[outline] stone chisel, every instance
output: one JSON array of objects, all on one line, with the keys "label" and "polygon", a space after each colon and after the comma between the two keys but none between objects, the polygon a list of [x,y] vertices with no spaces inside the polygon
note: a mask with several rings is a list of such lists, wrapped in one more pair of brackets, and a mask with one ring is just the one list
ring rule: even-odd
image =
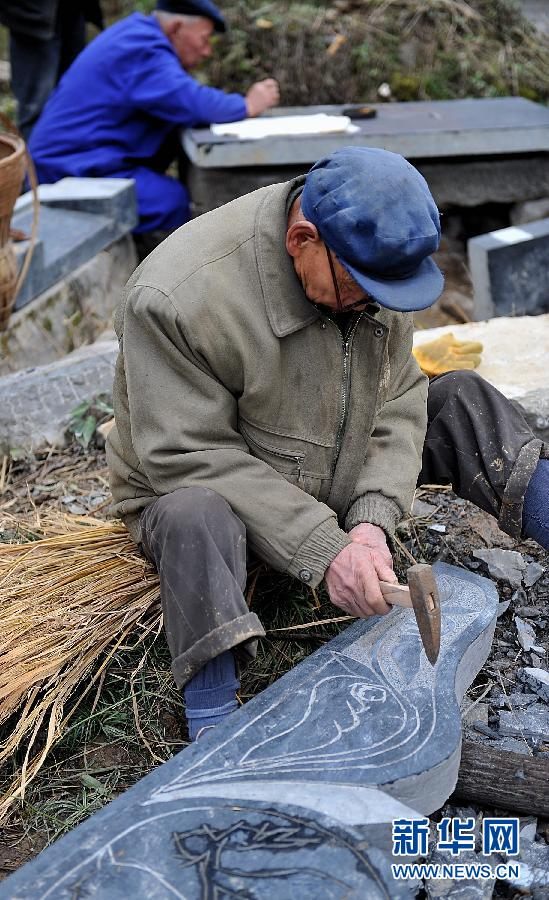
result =
[{"label": "stone chisel", "polygon": [[440,602],[438,590],[431,566],[424,564],[417,564],[410,567],[407,572],[408,586],[380,581],[380,587],[385,601],[389,604],[409,608],[413,608],[422,642],[428,659],[433,666],[438,657],[440,645],[441,619]]}]

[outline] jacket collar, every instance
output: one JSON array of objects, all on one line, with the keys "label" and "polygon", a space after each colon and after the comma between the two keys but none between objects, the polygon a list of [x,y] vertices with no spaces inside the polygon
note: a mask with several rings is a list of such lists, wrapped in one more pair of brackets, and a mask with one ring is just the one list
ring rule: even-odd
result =
[{"label": "jacket collar", "polygon": [[283,337],[297,331],[317,320],[321,314],[307,298],[295,272],[292,259],[286,251],[285,238],[287,227],[287,216],[286,207],[289,194],[297,186],[304,183],[306,176],[301,176],[289,182],[274,185],[261,204],[257,213],[255,227],[255,244],[259,275],[268,317],[272,329],[277,337]]}]

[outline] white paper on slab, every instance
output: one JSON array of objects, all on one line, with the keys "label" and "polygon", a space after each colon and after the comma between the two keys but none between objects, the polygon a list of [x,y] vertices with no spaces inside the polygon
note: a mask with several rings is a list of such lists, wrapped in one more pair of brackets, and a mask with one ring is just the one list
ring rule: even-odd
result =
[{"label": "white paper on slab", "polygon": [[211,130],[215,136],[224,136],[235,137],[241,140],[256,140],[269,137],[284,136],[316,135],[332,133],[354,133],[360,130],[358,126],[352,124],[348,116],[319,113],[310,115],[278,116],[248,119],[237,122],[211,125]]}]

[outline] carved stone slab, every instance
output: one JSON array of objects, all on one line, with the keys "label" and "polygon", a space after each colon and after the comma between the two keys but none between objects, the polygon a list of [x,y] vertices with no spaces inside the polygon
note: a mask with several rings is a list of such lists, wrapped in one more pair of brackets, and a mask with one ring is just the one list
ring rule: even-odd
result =
[{"label": "carved stone slab", "polygon": [[460,758],[461,724],[458,702],[488,655],[495,623],[498,598],[493,583],[463,570],[441,564],[435,568],[442,604],[441,652],[435,668],[426,660],[412,610],[396,609],[385,618],[360,621],[311,656],[193,746],[186,749],[0,885],[0,898],[65,898],[83,896],[106,898],[240,898],[405,898],[418,886],[393,880],[391,873],[391,820],[412,817],[439,809],[454,788]]}]

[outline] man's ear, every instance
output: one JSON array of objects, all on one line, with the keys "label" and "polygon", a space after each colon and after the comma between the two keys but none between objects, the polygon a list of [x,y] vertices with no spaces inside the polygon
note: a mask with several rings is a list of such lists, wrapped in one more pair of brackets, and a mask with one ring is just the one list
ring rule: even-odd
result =
[{"label": "man's ear", "polygon": [[166,33],[169,40],[175,37],[184,26],[183,20],[175,16],[168,23],[167,31]]},{"label": "man's ear", "polygon": [[290,225],[286,233],[286,248],[289,255],[293,257],[297,256],[305,245],[310,242],[317,242],[321,240],[318,230],[314,224],[306,220],[300,220]]}]

